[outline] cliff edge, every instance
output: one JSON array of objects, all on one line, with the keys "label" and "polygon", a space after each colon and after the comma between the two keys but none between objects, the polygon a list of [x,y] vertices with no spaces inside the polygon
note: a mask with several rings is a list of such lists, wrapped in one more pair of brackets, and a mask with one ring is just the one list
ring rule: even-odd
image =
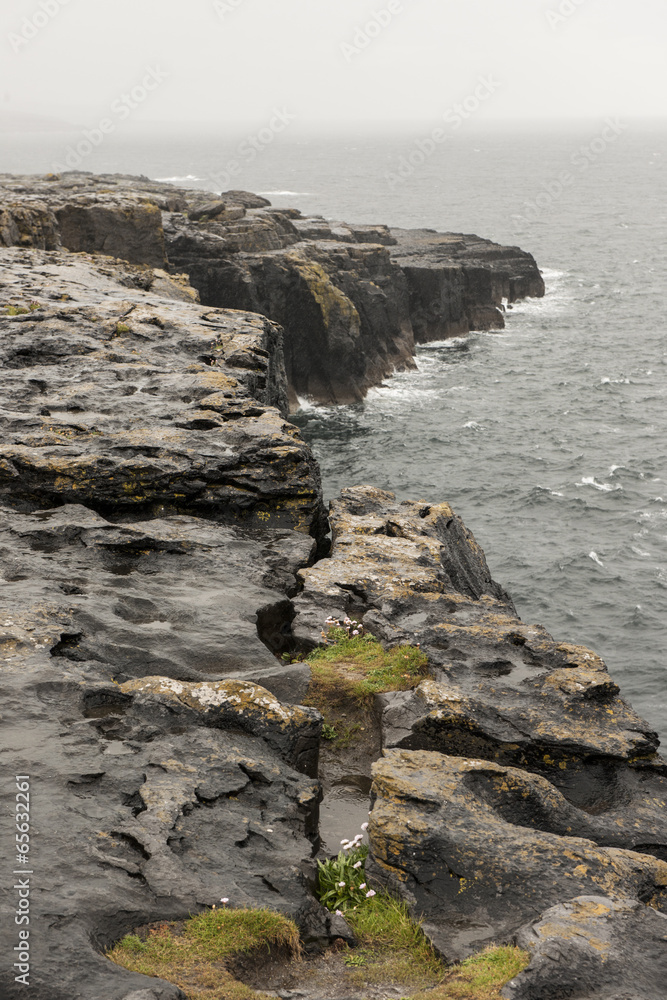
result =
[{"label": "cliff edge", "polygon": [[216,195],[133,177],[73,173],[40,177],[0,176],[0,245],[110,254],[134,263],[186,273],[204,305],[258,312],[280,324],[284,331],[284,355],[290,406],[296,408],[299,395],[321,403],[347,403],[359,400],[394,371],[413,366],[414,345],[478,330],[503,329],[505,307],[522,297],[544,295],[544,283],[533,257],[516,247],[503,247],[472,235],[389,229],[385,226],[329,222],[321,217],[303,217],[297,209],[274,209],[266,199],[239,190]]}]

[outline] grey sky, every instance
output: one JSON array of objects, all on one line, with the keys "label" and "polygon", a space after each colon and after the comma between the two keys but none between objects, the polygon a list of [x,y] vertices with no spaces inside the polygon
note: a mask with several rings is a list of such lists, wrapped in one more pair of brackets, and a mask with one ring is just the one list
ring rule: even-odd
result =
[{"label": "grey sky", "polygon": [[[358,0],[64,0],[5,0],[0,13],[0,113],[54,115],[92,127],[123,94],[140,85],[149,69],[168,75],[131,108],[133,121],[192,121],[262,125],[276,107],[288,109],[302,124],[363,121],[433,121],[441,118],[445,110],[473,94],[481,77],[495,79],[494,94],[483,102],[475,119],[665,115],[667,10],[664,0]],[[386,11],[379,20],[390,22],[359,36],[355,29],[374,21],[374,12]]]}]

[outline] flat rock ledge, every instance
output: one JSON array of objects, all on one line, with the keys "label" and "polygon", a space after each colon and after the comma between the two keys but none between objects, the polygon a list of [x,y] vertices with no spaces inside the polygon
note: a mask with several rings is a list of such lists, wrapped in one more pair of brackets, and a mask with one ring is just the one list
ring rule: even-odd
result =
[{"label": "flat rock ledge", "polygon": [[222,522],[286,527],[321,536],[323,519],[319,470],[296,428],[286,420],[287,392],[282,355],[282,331],[268,319],[254,314],[204,308],[183,293],[184,283],[101,256],[53,251],[0,249],[0,356],[4,370],[0,457],[0,497],[23,511],[81,502],[114,517],[139,520],[169,513],[201,516]]}]

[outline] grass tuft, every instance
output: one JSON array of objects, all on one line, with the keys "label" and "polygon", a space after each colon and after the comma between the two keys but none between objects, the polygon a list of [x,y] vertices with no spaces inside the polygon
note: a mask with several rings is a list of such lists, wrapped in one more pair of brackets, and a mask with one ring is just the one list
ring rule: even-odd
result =
[{"label": "grass tuft", "polygon": [[235,956],[256,952],[270,953],[272,949],[282,950],[298,959],[301,955],[298,927],[287,918],[270,910],[228,909],[213,909],[191,918],[183,924],[162,924],[150,930],[144,942],[137,934],[128,935],[106,954],[108,958],[131,971],[163,979],[179,986],[190,1000],[255,1000],[260,995],[234,978],[226,966]]},{"label": "grass tuft", "polygon": [[529,965],[530,956],[519,948],[510,946],[491,946],[483,952],[468,959],[450,971],[444,982],[432,989],[413,995],[412,1000],[502,1000],[500,989]]},{"label": "grass tuft", "polygon": [[420,924],[412,920],[405,904],[386,894],[379,894],[356,909],[346,909],[345,916],[359,942],[359,948],[354,952],[364,959],[363,970],[352,974],[354,982],[369,984],[398,983],[424,989],[441,980],[445,972],[444,966],[423,933]]},{"label": "grass tuft", "polygon": [[352,701],[366,708],[371,707],[375,694],[396,690],[407,690],[417,685],[426,675],[428,660],[419,648],[406,645],[386,651],[375,637],[367,635],[342,638],[331,645],[315,649],[308,657],[308,662],[311,667],[312,681],[309,692],[310,703],[317,707],[341,706]]}]

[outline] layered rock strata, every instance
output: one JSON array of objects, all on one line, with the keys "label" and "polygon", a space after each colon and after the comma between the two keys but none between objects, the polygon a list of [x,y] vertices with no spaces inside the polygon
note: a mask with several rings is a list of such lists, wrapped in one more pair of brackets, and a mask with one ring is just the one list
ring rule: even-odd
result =
[{"label": "layered rock strata", "polygon": [[[177,998],[179,989],[127,973],[104,958],[103,949],[141,923],[186,916],[227,896],[237,905],[275,905],[294,916],[308,935],[321,942],[346,931],[314,901],[301,870],[317,847],[319,714],[289,705],[305,696],[309,668],[279,663],[298,569],[311,561],[324,527],[318,469],[297,430],[286,419],[280,328],[262,316],[203,308],[186,280],[96,255],[16,248],[0,250],[0,348],[3,364],[0,473],[2,612],[0,619],[0,704],[4,774],[30,776],[30,978],[30,992],[38,1000],[105,997]],[[11,962],[20,927],[14,923],[21,873],[13,824],[1,823],[2,856],[20,872],[3,886],[1,995],[16,998],[27,987],[15,981]],[[14,815],[15,783],[8,777],[2,788],[2,816]]]},{"label": "layered rock strata", "polygon": [[657,752],[658,737],[622,699],[603,662],[592,651],[554,640],[542,627],[521,623],[507,595],[493,582],[480,549],[448,505],[396,501],[392,494],[366,487],[348,489],[330,506],[333,541],[331,557],[299,571],[304,590],[293,601],[297,614],[292,625],[296,643],[306,649],[318,642],[317,625],[328,617],[353,617],[387,644],[418,643],[429,658],[432,676],[415,690],[378,697],[385,757],[374,765],[370,869],[377,880],[405,898],[443,955],[455,961],[491,942],[510,941],[545,909],[579,895],[604,895],[667,911],[667,766]]},{"label": "layered rock strata", "polygon": [[311,454],[286,418],[286,387],[281,350],[282,331],[264,317],[205,308],[192,301],[192,292],[163,274],[116,265],[112,259],[61,252],[0,250],[2,325],[1,361],[4,369],[0,494],[19,509],[28,510],[63,503],[84,503],[105,514],[140,519],[160,513],[187,513],[235,523],[285,526],[320,535],[322,516],[319,474]]},{"label": "layered rock strata", "polygon": [[384,226],[358,226],[302,216],[297,209],[273,209],[267,200],[244,192],[227,192],[220,196],[131,177],[74,173],[41,178],[0,175],[0,244],[112,254],[134,262],[186,272],[205,305],[256,311],[281,324],[285,330],[284,355],[292,407],[302,395],[326,403],[354,402],[396,370],[413,365],[414,344],[504,326],[504,307],[522,297],[544,295],[544,283],[533,257],[515,247],[502,247],[475,236],[389,229]]}]

